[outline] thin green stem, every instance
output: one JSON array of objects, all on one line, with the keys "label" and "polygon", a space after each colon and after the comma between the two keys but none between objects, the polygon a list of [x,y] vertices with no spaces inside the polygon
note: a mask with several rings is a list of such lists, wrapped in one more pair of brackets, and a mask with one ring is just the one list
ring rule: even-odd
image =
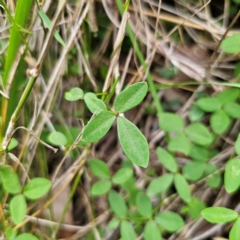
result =
[{"label": "thin green stem", "polygon": [[2,148],[5,149],[6,149],[11,139],[12,134],[15,129],[15,125],[18,118],[21,110],[27,99],[30,93],[37,78],[37,76],[32,76],[34,77],[31,77],[21,97],[19,102],[14,111],[12,115],[9,123],[7,129],[5,136],[2,143]]}]

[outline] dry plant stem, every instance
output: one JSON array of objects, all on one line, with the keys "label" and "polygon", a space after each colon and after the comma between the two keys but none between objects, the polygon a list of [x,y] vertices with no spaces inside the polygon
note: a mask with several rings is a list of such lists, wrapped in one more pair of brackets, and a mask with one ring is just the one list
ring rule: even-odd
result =
[{"label": "dry plant stem", "polygon": [[89,22],[90,30],[95,33],[96,32],[98,31],[98,27],[96,18],[95,5],[95,0],[88,0],[91,2],[90,5],[90,6],[88,14],[88,18]]},{"label": "dry plant stem", "polygon": [[94,90],[97,90],[97,86],[96,81],[89,65],[89,64],[84,57],[84,56],[81,49],[80,45],[77,40],[76,38],[75,41],[75,45],[77,49],[79,54],[79,58],[78,61],[81,62],[81,60],[84,67],[86,73],[90,81],[94,88]]},{"label": "dry plant stem", "polygon": [[[51,103],[51,99],[54,97],[50,95],[50,93],[54,88],[55,90],[54,86],[56,86],[59,81],[59,73],[62,72],[61,70],[66,56],[68,52],[71,48],[75,38],[79,32],[80,27],[88,12],[89,8],[89,3],[87,0],[87,4],[74,28],[71,32],[71,36],[70,36],[68,41],[66,45],[67,45],[67,47],[63,49],[59,60],[56,65],[55,69],[53,71],[52,75],[50,76],[49,83],[46,90],[45,89],[45,93],[43,96],[39,105],[39,109],[42,109],[44,104],[46,101],[47,98]],[[51,96],[50,101],[49,99],[49,95]]]},{"label": "dry plant stem", "polygon": [[128,12],[125,12],[123,15],[122,20],[118,33],[117,37],[114,44],[113,57],[112,57],[106,78],[103,89],[103,92],[107,92],[112,83],[112,80],[113,72],[118,62],[120,54],[122,42],[124,38],[126,28],[127,20],[128,20],[130,16]]},{"label": "dry plant stem", "polygon": [[233,26],[239,17],[240,15],[240,11],[238,11],[238,12],[225,32],[222,36],[215,49],[214,52],[211,57],[209,63],[208,70],[206,74],[206,79],[208,78],[212,69],[212,65],[215,60],[217,54],[218,48],[219,50],[220,45],[227,35],[227,34],[229,31]]},{"label": "dry plant stem", "polygon": [[98,217],[96,218],[94,222],[91,222],[87,224],[87,225],[83,227],[76,233],[72,236],[67,239],[57,239],[60,240],[76,240],[81,239],[79,238],[85,235],[90,231],[92,230],[92,229],[95,225],[99,225],[107,220],[110,214],[108,210],[106,211]]},{"label": "dry plant stem", "polygon": [[199,12],[203,10],[205,8],[206,8],[207,5],[210,4],[211,0],[210,0],[205,4],[201,7],[201,8],[196,11],[191,15],[184,21],[182,21],[184,22],[173,28],[173,30],[166,36],[167,40],[173,32],[174,33],[179,27],[183,25],[185,21],[187,21],[192,18]]},{"label": "dry plant stem", "polygon": [[35,68],[28,71],[28,73],[30,77],[30,79],[20,99],[19,103],[14,111],[12,115],[5,134],[2,144],[2,147],[5,151],[11,139],[13,132],[14,131],[16,122],[20,112],[28,97],[30,93],[31,92],[43,63],[43,61],[47,52],[47,50],[49,47],[50,41],[53,35],[54,29],[55,26],[63,8],[66,2],[66,0],[61,0],[58,6],[57,14],[55,16],[54,20],[52,24],[52,28],[49,32],[47,36],[47,38],[44,45],[42,53],[40,55],[39,59]]},{"label": "dry plant stem", "polygon": [[[46,118],[50,108],[52,104],[52,101],[54,97],[54,92],[60,80],[59,74],[61,73],[63,64],[69,49],[71,49],[71,47],[74,42],[75,37],[79,34],[79,30],[81,25],[87,14],[88,12],[89,4],[88,0],[82,14],[81,11],[84,5],[84,1],[79,2],[81,3],[76,11],[79,12],[80,16],[71,32],[71,34],[67,43],[67,48],[64,48],[58,61],[50,77],[48,85],[44,92],[44,94],[41,98],[40,104],[39,105],[39,109],[42,109],[45,102],[48,100],[45,108],[45,112],[43,118],[43,120],[39,123],[37,135],[41,133],[45,123],[44,118]],[[35,143],[35,150],[32,151],[32,159],[37,146]],[[36,124],[33,122],[31,122],[30,126],[34,126]],[[30,138],[29,142],[34,142],[32,138]],[[37,114],[39,118],[40,112],[40,111]]]},{"label": "dry plant stem", "polygon": [[131,48],[128,54],[123,70],[123,72],[122,72],[120,81],[117,83],[115,93],[116,91],[116,95],[118,95],[120,92],[123,86],[124,81],[126,77],[130,62],[133,52],[133,49]]},{"label": "dry plant stem", "polygon": [[56,168],[52,178],[52,182],[55,182],[55,180],[60,169],[62,165],[66,159],[69,155],[70,153],[76,146],[79,142],[81,138],[82,134],[81,132],[77,137],[73,144],[68,150],[65,154],[63,158]]},{"label": "dry plant stem", "polygon": [[78,164],[73,170],[71,174],[69,174],[67,178],[66,177],[64,181],[65,183],[51,199],[46,202],[43,206],[29,217],[27,218],[22,222],[14,227],[15,230],[18,229],[23,226],[30,221],[31,217],[35,217],[37,216],[55,200],[62,192],[70,183],[74,177],[78,172],[84,165],[85,161],[84,162],[85,157],[86,159],[87,153],[89,151],[85,150],[84,151],[81,155],[79,159],[76,161]]}]

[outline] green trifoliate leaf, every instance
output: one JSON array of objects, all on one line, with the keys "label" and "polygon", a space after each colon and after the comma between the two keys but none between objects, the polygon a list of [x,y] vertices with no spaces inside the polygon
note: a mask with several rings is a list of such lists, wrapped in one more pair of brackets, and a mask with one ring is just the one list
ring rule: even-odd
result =
[{"label": "green trifoliate leaf", "polygon": [[240,91],[238,90],[240,89],[234,88],[230,88],[226,90],[225,90],[217,95],[217,98],[221,103],[223,105],[230,102],[235,102],[239,96]]},{"label": "green trifoliate leaf", "polygon": [[155,219],[159,225],[165,229],[170,232],[175,232],[182,228],[184,226],[184,222],[182,218],[179,214],[170,211],[166,211],[159,214],[155,217]]},{"label": "green trifoliate leaf", "polygon": [[187,163],[183,168],[183,174],[185,178],[190,180],[193,181],[199,180],[203,175],[206,164],[205,163],[197,162],[189,162],[191,163]]},{"label": "green trifoliate leaf", "polygon": [[94,196],[98,196],[106,194],[111,188],[111,182],[108,180],[105,180],[97,182],[91,187],[91,194]]},{"label": "green trifoliate leaf", "polygon": [[137,195],[136,200],[137,210],[138,208],[139,213],[143,216],[147,218],[150,218],[152,214],[152,206],[151,202],[149,198],[145,193],[141,192],[140,191]]},{"label": "green trifoliate leaf", "polygon": [[228,37],[223,40],[220,46],[220,47],[224,52],[229,53],[239,53],[240,51],[240,47],[238,43],[240,42],[240,34],[233,34],[233,35]]},{"label": "green trifoliate leaf", "polygon": [[139,166],[143,167],[147,167],[149,159],[149,150],[147,141],[143,134],[140,131],[135,125],[125,118],[123,117],[118,117],[117,122],[117,127],[119,140],[124,152],[129,159],[134,163]]},{"label": "green trifoliate leaf", "polygon": [[238,213],[235,211],[227,208],[221,207],[210,207],[205,209],[201,212],[201,213],[204,218],[209,222],[214,223],[223,223],[230,222],[238,218]]},{"label": "green trifoliate leaf", "polygon": [[49,179],[41,178],[34,178],[25,185],[23,193],[24,193],[25,197],[31,200],[35,200],[40,198],[44,195],[50,190],[51,186],[51,181],[47,180]]},{"label": "green trifoliate leaf", "polygon": [[96,159],[90,159],[89,162],[89,166],[91,170],[94,175],[100,178],[107,179],[111,178],[110,177],[110,173],[108,165],[104,162],[100,160]]},{"label": "green trifoliate leaf", "polygon": [[181,152],[185,154],[186,155],[188,155],[190,151],[190,148],[191,146],[189,141],[183,133],[181,133],[175,137],[171,139],[170,140],[168,144],[168,149],[172,152]]},{"label": "green trifoliate leaf", "polygon": [[189,186],[187,182],[183,176],[181,174],[177,173],[176,175],[175,173],[174,180],[174,184],[177,191],[181,199],[185,201],[185,202],[189,202],[191,198],[191,195]]},{"label": "green trifoliate leaf", "polygon": [[210,119],[210,125],[214,133],[219,134],[221,134],[225,132],[228,128],[231,122],[230,118],[229,117],[224,111],[220,109],[213,114]]},{"label": "green trifoliate leaf", "polygon": [[165,131],[170,132],[179,132],[183,130],[184,125],[183,120],[179,115],[172,113],[162,113],[160,116],[160,128]]},{"label": "green trifoliate leaf", "polygon": [[227,113],[226,114],[229,116],[233,118],[235,118],[239,119],[240,117],[240,105],[234,102],[229,102],[231,103],[227,103],[223,106],[223,110]]},{"label": "green trifoliate leaf", "polygon": [[224,177],[224,185],[227,192],[230,193],[234,192],[239,188],[240,182],[240,160],[235,158],[233,159],[232,159],[227,162]]},{"label": "green trifoliate leaf", "polygon": [[136,83],[128,87],[124,90],[115,98],[114,105],[113,105],[116,111],[120,113],[126,112],[128,110],[136,106],[143,100],[147,93],[148,88],[147,83],[143,82],[138,82],[140,83]]},{"label": "green trifoliate leaf", "polygon": [[75,101],[79,100],[83,98],[84,94],[82,90],[82,89],[75,87],[77,88],[72,88],[69,92],[65,92],[64,97],[66,100],[71,101]]},{"label": "green trifoliate leaf", "polygon": [[150,196],[156,194],[161,193],[167,190],[171,185],[173,181],[173,174],[165,174],[160,177],[156,178],[150,182],[150,183],[147,189],[147,194]]},{"label": "green trifoliate leaf", "polygon": [[24,219],[27,212],[27,206],[25,198],[22,194],[21,194],[13,197],[10,202],[10,211],[12,218],[13,221],[16,225],[22,222]]},{"label": "green trifoliate leaf", "polygon": [[96,142],[100,139],[105,136],[111,127],[115,119],[116,118],[114,114],[108,111],[102,111],[90,120],[86,126],[83,131],[82,140],[83,141],[89,143]]},{"label": "green trifoliate leaf", "polygon": [[110,205],[111,210],[120,218],[125,218],[127,214],[127,207],[125,202],[121,195],[119,195],[116,191],[112,190],[111,190],[109,194],[108,200]]},{"label": "green trifoliate leaf", "polygon": [[188,126],[185,130],[185,132],[188,138],[195,143],[203,146],[207,146],[211,144],[213,140],[213,136],[212,135],[209,131],[203,124],[199,123],[193,123],[189,125]]},{"label": "green trifoliate leaf", "polygon": [[219,109],[220,109],[221,105],[220,101],[217,98],[205,97],[206,98],[202,98],[197,101],[197,106],[203,110],[203,111],[208,112],[213,112]]},{"label": "green trifoliate leaf", "polygon": [[133,171],[132,169],[128,167],[124,167],[124,168],[119,169],[114,175],[112,179],[113,183],[116,184],[123,184],[127,182],[132,176],[133,175]]},{"label": "green trifoliate leaf", "polygon": [[98,99],[96,95],[93,93],[89,93],[91,92],[84,94],[84,100],[89,110],[93,113],[98,113],[102,111],[106,111],[107,109],[105,104],[102,100]]},{"label": "green trifoliate leaf", "polygon": [[50,133],[47,138],[48,142],[56,146],[63,146],[67,144],[67,140],[66,136],[62,133],[57,131]]},{"label": "green trifoliate leaf", "polygon": [[240,218],[239,216],[233,225],[229,235],[229,240],[238,240],[240,235]]},{"label": "green trifoliate leaf", "polygon": [[235,150],[238,156],[240,156],[240,134],[238,134],[238,136],[234,146],[235,148]]},{"label": "green trifoliate leaf", "polygon": [[130,222],[124,220],[124,221],[121,222],[120,232],[121,234],[121,239],[124,240],[136,240],[136,237],[133,226],[132,225]]},{"label": "green trifoliate leaf", "polygon": [[172,155],[162,148],[160,147],[158,147],[156,151],[158,157],[160,161],[166,169],[174,173],[175,172],[177,171],[178,167],[176,161]]},{"label": "green trifoliate leaf", "polygon": [[146,223],[146,224],[144,228],[144,233],[143,231],[144,239],[147,240],[162,240],[161,234],[158,227],[155,222],[156,221],[150,220]]},{"label": "green trifoliate leaf", "polygon": [[2,182],[3,187],[6,192],[14,194],[19,193],[20,193],[21,189],[21,187],[17,173],[11,168],[12,167],[2,165],[1,167],[0,165],[0,175]]},{"label": "green trifoliate leaf", "polygon": [[29,233],[23,233],[19,235],[13,240],[37,240],[39,239],[35,236]]}]

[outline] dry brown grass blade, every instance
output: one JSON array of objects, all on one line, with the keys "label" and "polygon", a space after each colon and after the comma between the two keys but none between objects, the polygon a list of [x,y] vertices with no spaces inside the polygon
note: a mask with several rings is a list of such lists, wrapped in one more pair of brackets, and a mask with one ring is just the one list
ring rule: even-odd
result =
[{"label": "dry brown grass blade", "polygon": [[107,92],[112,83],[113,77],[113,73],[116,66],[118,62],[120,54],[122,42],[125,34],[126,25],[128,20],[130,16],[128,12],[125,12],[123,16],[122,21],[120,27],[118,31],[118,35],[117,36],[114,44],[114,48],[112,57],[108,71],[103,89],[103,92]]}]

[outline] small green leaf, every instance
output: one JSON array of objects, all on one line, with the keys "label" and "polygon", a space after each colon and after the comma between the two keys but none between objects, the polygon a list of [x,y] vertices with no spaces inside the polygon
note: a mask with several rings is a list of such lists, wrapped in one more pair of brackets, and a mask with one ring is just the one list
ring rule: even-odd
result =
[{"label": "small green leaf", "polygon": [[240,42],[240,34],[234,34],[224,39],[221,44],[220,47],[224,52],[229,53],[236,53],[240,52],[240,47],[238,43]]},{"label": "small green leaf", "polygon": [[23,233],[19,235],[13,240],[37,240],[39,239],[35,236],[29,233]]},{"label": "small green leaf", "polygon": [[224,112],[225,111],[227,115],[233,118],[239,119],[240,117],[240,105],[234,102],[228,102],[230,103],[226,103],[223,107]]},{"label": "small green leaf", "polygon": [[150,183],[147,189],[147,194],[150,196],[155,194],[161,193],[165,191],[169,188],[172,183],[173,179],[173,175],[171,174],[165,174],[160,177],[156,178],[150,182]]},{"label": "small green leaf", "polygon": [[239,240],[240,232],[240,218],[239,216],[233,225],[230,232],[229,236],[229,240]]},{"label": "small green leaf", "polygon": [[146,82],[138,82],[140,83],[136,83],[128,87],[124,90],[115,98],[114,105],[113,105],[116,111],[120,113],[126,112],[128,110],[136,106],[143,100],[147,93],[148,89],[148,87]]},{"label": "small green leaf", "polygon": [[120,232],[121,234],[121,239],[124,240],[135,240],[136,238],[136,237],[133,226],[132,225],[130,222],[124,220],[124,221],[121,222]]},{"label": "small green leaf", "polygon": [[173,152],[181,152],[185,154],[186,155],[188,155],[190,151],[190,148],[191,146],[189,141],[183,133],[181,133],[175,137],[171,139],[170,140],[168,144],[168,149]]},{"label": "small green leaf", "polygon": [[66,100],[71,101],[75,101],[79,100],[83,98],[84,94],[82,90],[82,89],[75,87],[76,88],[72,88],[69,92],[65,92],[64,97]]},{"label": "small green leaf", "polygon": [[113,183],[116,184],[123,184],[127,182],[132,176],[133,175],[133,171],[132,169],[128,167],[124,167],[124,168],[119,169],[114,175],[112,179]]},{"label": "small green leaf", "polygon": [[217,95],[217,98],[221,103],[223,105],[230,102],[235,102],[239,96],[240,91],[238,90],[240,89],[234,88],[230,88],[228,89],[223,91]]},{"label": "small green leaf", "polygon": [[205,203],[194,197],[193,197],[188,204],[188,214],[189,214],[191,218],[196,219],[198,219],[201,215],[201,211],[206,208],[206,207]]},{"label": "small green leaf", "polygon": [[125,218],[127,214],[127,207],[125,202],[121,195],[119,195],[116,191],[112,190],[111,190],[109,194],[108,200],[110,205],[111,210],[120,218]]},{"label": "small green leaf", "polygon": [[13,197],[10,202],[10,211],[13,221],[16,225],[22,222],[24,219],[27,212],[27,206],[25,198],[22,194],[21,194]]},{"label": "small green leaf", "polygon": [[49,143],[50,143],[56,146],[63,146],[67,144],[67,140],[66,136],[62,133],[57,131],[50,133],[47,138]]},{"label": "small green leaf", "polygon": [[105,136],[111,127],[116,118],[114,114],[108,111],[102,111],[90,120],[86,126],[83,131],[82,140],[83,141],[89,143],[94,142],[96,142],[100,139]]},{"label": "small green leaf", "polygon": [[7,151],[10,151],[15,148],[18,144],[18,142],[15,138],[11,138],[10,142],[7,149],[9,150]]},{"label": "small green leaf", "polygon": [[152,214],[152,206],[151,202],[149,198],[145,193],[141,192],[140,191],[137,195],[136,200],[136,205],[138,210],[141,215],[147,218],[150,218]]},{"label": "small green leaf", "polygon": [[188,116],[190,120],[191,121],[193,122],[201,119],[205,114],[206,113],[197,106],[198,105],[193,105],[189,111]]},{"label": "small green leaf", "polygon": [[219,109],[220,109],[221,105],[220,101],[217,98],[205,97],[206,98],[202,98],[197,101],[197,106],[203,110],[203,111],[208,112],[213,112]]},{"label": "small green leaf", "polygon": [[201,213],[204,218],[209,222],[214,223],[223,223],[230,222],[234,220],[238,217],[238,213],[235,211],[227,208],[221,207],[211,207],[204,209]]},{"label": "small green leaf", "polygon": [[11,168],[12,167],[2,165],[0,168],[0,174],[4,190],[7,192],[14,194],[20,193],[21,189],[21,187],[17,173]]},{"label": "small green leaf", "polygon": [[105,104],[102,100],[98,99],[96,95],[93,93],[89,93],[91,92],[87,93],[86,93],[84,97],[84,100],[89,110],[93,113],[98,113],[102,111],[106,111],[107,109]]},{"label": "small green leaf", "polygon": [[174,180],[174,184],[177,191],[181,199],[182,199],[186,202],[189,202],[191,198],[191,195],[189,186],[187,182],[183,176],[181,174],[177,173],[176,175],[175,173]]},{"label": "small green leaf", "polygon": [[185,132],[188,138],[195,143],[203,146],[207,146],[211,144],[213,140],[213,136],[212,135],[209,131],[203,124],[199,123],[193,123],[189,125],[188,126],[185,130]]},{"label": "small green leaf", "polygon": [[118,117],[117,122],[117,127],[119,140],[124,152],[129,159],[134,163],[139,166],[143,167],[147,167],[149,159],[149,150],[147,141],[143,134],[140,131],[135,125],[125,118],[123,117]]},{"label": "small green leaf", "polygon": [[17,230],[16,230],[12,228],[8,227],[8,229],[7,227],[5,231],[4,231],[6,239],[9,240],[15,240],[17,234]]},{"label": "small green leaf", "polygon": [[110,177],[110,173],[108,165],[104,162],[100,160],[96,159],[90,159],[89,162],[89,166],[91,170],[94,175],[100,178],[107,179],[111,178]]},{"label": "small green leaf", "polygon": [[[211,176],[212,177],[207,177],[206,182],[211,188],[216,188],[220,187],[221,183],[221,175],[218,173],[216,173]],[[208,175],[213,173],[217,170],[219,169],[214,165],[210,164],[207,164],[205,170],[205,175],[208,176]]]},{"label": "small green leaf", "polygon": [[144,239],[147,240],[162,240],[162,237],[158,227],[155,222],[156,221],[150,220],[146,223],[146,224],[144,228],[144,233],[143,231]]},{"label": "small green leaf", "polygon": [[105,181],[100,181],[95,183],[91,188],[91,194],[94,196],[98,196],[106,194],[111,188],[111,182],[108,180],[103,180]]},{"label": "small green leaf", "polygon": [[183,168],[183,174],[185,178],[190,180],[193,181],[199,180],[203,175],[206,164],[205,163],[197,162],[190,162],[186,164]]},{"label": "small green leaf", "polygon": [[49,179],[41,178],[34,178],[26,184],[24,188],[24,192],[23,192],[25,196],[26,197],[31,200],[35,200],[40,198],[44,195],[50,190],[51,186],[51,181],[47,180]]},{"label": "small green leaf", "polygon": [[177,171],[178,167],[176,161],[172,155],[167,152],[167,151],[160,147],[158,147],[156,151],[158,157],[160,161],[166,169],[174,173],[175,172]]},{"label": "small green leaf", "polygon": [[229,116],[222,110],[218,110],[211,116],[210,121],[210,125],[214,133],[219,134],[221,134],[225,132],[228,128],[231,122]]},{"label": "small green leaf", "polygon": [[165,131],[170,132],[179,132],[183,130],[184,125],[183,120],[179,115],[172,113],[162,113],[160,116],[160,128]]},{"label": "small green leaf", "polygon": [[120,222],[119,218],[112,218],[109,222],[106,228],[108,230],[115,230],[118,226]]},{"label": "small green leaf", "polygon": [[235,148],[236,153],[239,157],[240,155],[240,134],[238,134],[238,136],[234,146]]},{"label": "small green leaf", "polygon": [[159,214],[155,217],[155,219],[159,225],[165,229],[170,232],[175,232],[182,228],[184,226],[184,222],[181,216],[178,214],[174,212],[168,211],[166,211]]},{"label": "small green leaf", "polygon": [[227,162],[224,177],[224,185],[227,192],[230,193],[234,192],[239,188],[240,182],[240,160],[235,158],[233,159],[232,159]]},{"label": "small green leaf", "polygon": [[189,156],[193,158],[193,159],[198,161],[205,162],[208,160],[208,150],[204,147],[193,144],[192,143],[190,150]]},{"label": "small green leaf", "polygon": [[[46,28],[48,28],[50,31],[52,27],[52,25],[51,21],[48,17],[42,10],[39,10],[38,12]],[[57,41],[64,47],[66,48],[67,47],[65,43],[57,31],[54,31],[54,36]]]}]

